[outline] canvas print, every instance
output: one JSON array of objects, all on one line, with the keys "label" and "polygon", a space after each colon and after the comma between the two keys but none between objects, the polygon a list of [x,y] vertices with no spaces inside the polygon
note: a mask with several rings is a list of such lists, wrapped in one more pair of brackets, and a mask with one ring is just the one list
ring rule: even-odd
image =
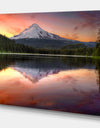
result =
[{"label": "canvas print", "polygon": [[72,12],[59,12],[37,13],[29,13],[7,14],[0,14],[0,105],[10,105],[42,109],[59,111],[75,113],[95,115],[100,115],[100,11],[74,11]]}]

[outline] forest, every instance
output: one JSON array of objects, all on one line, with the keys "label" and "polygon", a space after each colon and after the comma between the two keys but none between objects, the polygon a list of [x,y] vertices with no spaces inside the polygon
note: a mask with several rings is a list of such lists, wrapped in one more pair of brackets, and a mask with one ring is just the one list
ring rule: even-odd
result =
[{"label": "forest", "polygon": [[71,55],[78,55],[93,56],[100,56],[100,43],[97,43],[96,47],[94,48],[82,47],[82,44],[78,44],[77,46],[77,44],[73,46],[71,45],[65,46],[59,49],[55,49],[51,48],[53,49],[43,48],[36,48],[24,45],[25,44],[21,44],[15,43],[15,41],[8,38],[6,36],[0,35],[0,52],[7,53],[5,52],[10,53],[32,53],[47,54],[56,54]]}]

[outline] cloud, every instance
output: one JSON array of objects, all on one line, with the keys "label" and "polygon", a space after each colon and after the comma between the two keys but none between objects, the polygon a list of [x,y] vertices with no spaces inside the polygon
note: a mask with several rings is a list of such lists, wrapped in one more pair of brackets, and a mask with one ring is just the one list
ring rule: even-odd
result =
[{"label": "cloud", "polygon": [[66,36],[68,39],[77,40],[79,39],[79,34],[73,31],[73,33],[71,34],[66,34]]},{"label": "cloud", "polygon": [[98,28],[100,25],[100,11],[85,11],[87,12],[84,11],[82,12],[78,12],[79,15],[83,20],[78,23],[73,29],[74,32],[80,29],[88,29],[86,28],[94,29]]},{"label": "cloud", "polygon": [[14,35],[19,33],[25,29],[27,27],[31,25],[34,20],[35,22],[34,18],[35,20],[35,15],[34,15],[30,13],[22,13],[24,14],[18,13],[20,14],[0,14],[0,28],[2,28],[0,32],[1,34],[2,32],[8,35]]},{"label": "cloud", "polygon": [[92,29],[93,31],[99,28],[100,24],[100,11],[81,11],[83,12],[78,12],[78,14],[82,20],[80,20],[80,22],[76,25],[75,25],[73,29],[72,36],[71,34],[72,39],[76,40],[80,37],[79,36],[78,32],[81,30],[86,29],[90,29],[92,33]]},{"label": "cloud", "polygon": [[76,40],[80,37],[79,36],[77,33],[73,33],[72,35],[72,39],[75,40]]},{"label": "cloud", "polygon": [[21,32],[21,28],[19,27],[10,27],[10,30],[8,27],[7,32],[8,32],[12,34],[14,33],[18,33]]},{"label": "cloud", "polygon": [[84,19],[84,23],[80,26],[83,28],[86,27],[95,27],[97,20],[96,22],[97,19],[96,12],[90,12],[92,11],[88,12],[80,12],[80,16]]},{"label": "cloud", "polygon": [[78,30],[78,28],[80,27],[76,26],[74,27],[74,31]]}]

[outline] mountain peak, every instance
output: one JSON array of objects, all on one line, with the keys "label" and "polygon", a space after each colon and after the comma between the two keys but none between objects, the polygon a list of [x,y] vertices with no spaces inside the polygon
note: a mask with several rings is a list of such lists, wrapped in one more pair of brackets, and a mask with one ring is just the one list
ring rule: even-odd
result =
[{"label": "mountain peak", "polygon": [[38,24],[35,23],[33,24],[19,34],[14,36],[15,37],[11,37],[11,39],[23,39],[27,38],[30,39],[28,38],[37,39],[52,39],[61,40],[62,38],[57,35],[50,33],[42,29]]},{"label": "mountain peak", "polygon": [[34,27],[41,27],[37,24],[35,23],[30,26]]},{"label": "mountain peak", "polygon": [[39,25],[35,23],[33,24],[28,28],[32,28],[41,29]]},{"label": "mountain peak", "polygon": [[20,33],[32,32],[34,31],[35,32],[44,30],[42,28],[41,29],[39,25],[34,23],[34,25],[33,23],[30,27],[29,25],[29,28],[26,29],[22,32]]}]

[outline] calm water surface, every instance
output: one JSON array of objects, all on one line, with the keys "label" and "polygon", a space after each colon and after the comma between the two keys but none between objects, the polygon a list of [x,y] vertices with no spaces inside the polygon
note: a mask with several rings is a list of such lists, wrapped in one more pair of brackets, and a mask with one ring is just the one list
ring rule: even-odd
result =
[{"label": "calm water surface", "polygon": [[100,115],[100,60],[95,60],[91,58],[63,57],[57,57],[35,56],[27,56],[3,55],[1,56],[0,57],[0,104],[14,105],[19,106],[48,109],[52,110],[70,112],[82,113]]}]

